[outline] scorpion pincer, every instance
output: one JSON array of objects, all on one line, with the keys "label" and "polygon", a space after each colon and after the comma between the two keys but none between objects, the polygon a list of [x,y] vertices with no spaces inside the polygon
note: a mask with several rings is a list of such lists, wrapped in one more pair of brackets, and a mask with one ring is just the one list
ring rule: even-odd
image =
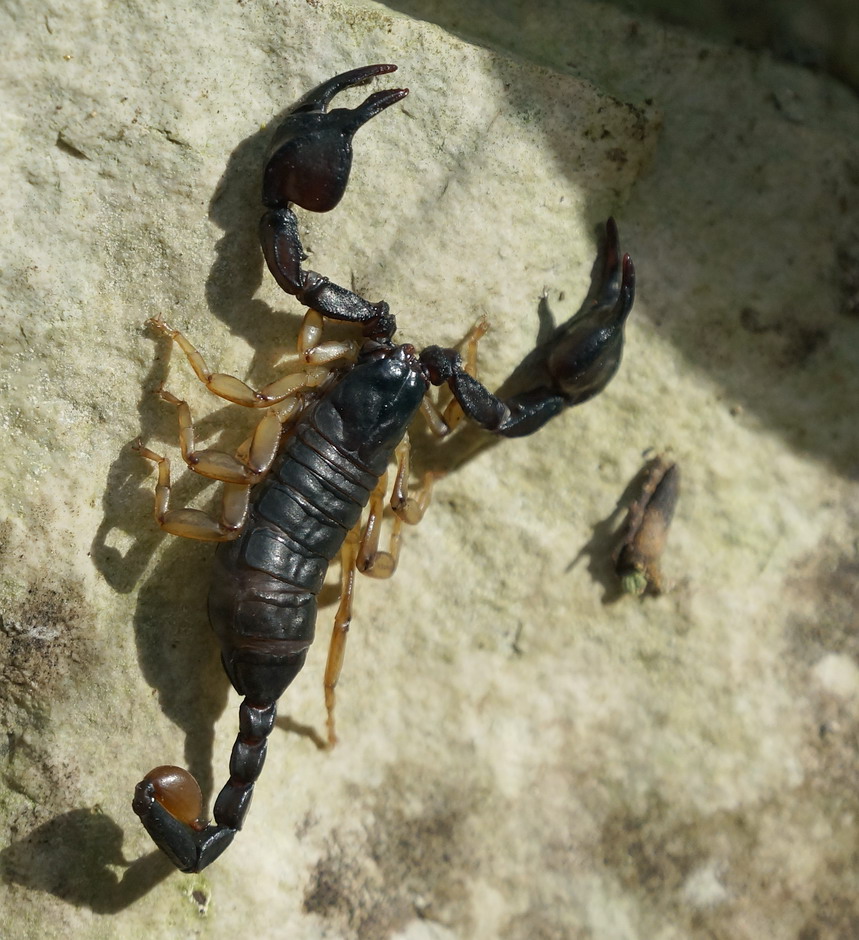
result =
[{"label": "scorpion pincer", "polygon": [[[210,372],[200,354],[183,335],[157,318],[152,324],[179,344],[200,380],[217,396],[266,411],[252,437],[234,455],[196,449],[189,405],[162,390],[161,397],[177,407],[183,459],[194,471],[226,483],[220,519],[194,509],[169,509],[169,460],[137,444],[141,454],[159,465],[154,514],[160,526],[173,534],[219,542],[207,608],[227,675],[240,696],[239,731],[231,755],[228,780],[215,801],[212,823],[204,821],[201,792],[192,775],[178,767],[156,767],[136,788],[132,807],[157,845],[182,871],[201,871],[226,849],[244,822],[274,724],[277,701],[301,670],[314,635],[318,595],[330,561],[341,554],[343,587],[324,678],[330,742],[335,740],[333,721],[334,687],[342,665],[355,570],[386,578],[396,567],[401,522],[417,523],[428,501],[431,474],[418,495],[410,495],[407,428],[421,409],[436,432],[444,435],[464,416],[494,434],[511,437],[531,434],[568,406],[583,402],[606,387],[622,359],[623,327],[634,300],[634,268],[627,254],[620,260],[616,225],[608,220],[602,274],[594,299],[584,311],[561,326],[528,356],[530,379],[507,398],[496,397],[474,377],[476,342],[485,326],[472,330],[464,357],[452,348],[431,346],[418,353],[411,345],[394,343],[395,320],[385,302],[372,303],[301,265],[305,259],[292,204],[320,213],[334,209],[345,191],[351,166],[353,134],[368,120],[408,95],[406,88],[375,92],[356,108],[327,109],[336,93],[396,69],[395,65],[372,65],[339,74],[303,96],[276,130],[264,172],[260,240],[267,265],[278,284],[309,309],[298,342],[306,370],[285,376],[256,392],[235,377]],[[377,549],[388,465],[396,456],[398,467],[390,504],[396,514],[389,552]],[[361,342],[320,342],[323,317],[359,325]],[[453,400],[442,414],[429,402],[428,389],[447,384]],[[362,527],[361,516],[369,502],[369,516]]]}]

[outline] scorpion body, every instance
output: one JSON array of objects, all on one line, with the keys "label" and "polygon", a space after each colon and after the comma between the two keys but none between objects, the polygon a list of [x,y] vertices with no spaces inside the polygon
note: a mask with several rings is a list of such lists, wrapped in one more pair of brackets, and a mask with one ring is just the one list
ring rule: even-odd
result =
[{"label": "scorpion body", "polygon": [[355,526],[420,405],[429,383],[397,346],[393,354],[358,365],[299,421],[287,444],[254,494],[253,505],[240,538],[218,546],[208,607],[210,622],[222,648],[225,668],[234,688],[254,702],[274,703],[298,673],[314,636],[317,597],[330,561],[337,555],[348,532]]},{"label": "scorpion body", "polygon": [[[418,354],[411,345],[394,343],[395,320],[384,302],[372,303],[301,265],[304,257],[291,204],[326,212],[339,202],[349,177],[352,135],[368,119],[408,94],[404,89],[376,92],[357,108],[327,111],[331,98],[340,90],[396,68],[378,64],[353,70],[325,82],[299,100],[276,133],[264,176],[263,197],[267,210],[259,226],[263,252],[277,284],[310,308],[300,344],[306,363],[317,365],[338,358],[354,359],[353,365],[321,375],[311,369],[302,378],[288,377],[255,392],[233,377],[210,373],[199,354],[182,335],[156,320],[155,325],[181,345],[199,378],[216,394],[243,405],[268,409],[253,437],[232,457],[212,451],[195,452],[189,406],[164,391],[161,396],[178,406],[183,457],[194,471],[226,482],[224,508],[218,521],[196,510],[169,510],[169,462],[139,445],[140,453],[159,464],[155,517],[165,531],[219,542],[207,610],[229,680],[243,698],[228,780],[216,800],[211,825],[202,820],[202,798],[194,778],[179,767],[157,767],[136,786],[133,808],[156,843],[182,871],[199,871],[222,854],[244,822],[274,724],[277,701],[302,668],[315,631],[317,599],[331,559],[341,553],[344,587],[325,673],[330,740],[333,744],[333,690],[339,673],[351,610],[351,579],[355,568],[385,578],[396,566],[400,521],[417,522],[426,504],[428,487],[419,499],[408,496],[407,428],[421,408],[443,434],[464,415],[488,431],[508,437],[531,434],[564,408],[596,395],[611,379],[620,363],[624,324],[634,297],[634,271],[628,255],[619,260],[616,226],[609,219],[602,279],[595,299],[584,313],[562,325],[528,357],[536,377],[505,399],[497,398],[473,376],[474,368],[453,349],[431,345]],[[378,529],[388,465],[396,455],[400,463],[391,504],[397,517],[390,552],[378,552]],[[356,323],[361,329],[361,344],[318,343],[320,317]],[[428,389],[447,384],[454,400],[442,416],[426,403]],[[362,513],[369,502],[371,515],[362,529]]]}]

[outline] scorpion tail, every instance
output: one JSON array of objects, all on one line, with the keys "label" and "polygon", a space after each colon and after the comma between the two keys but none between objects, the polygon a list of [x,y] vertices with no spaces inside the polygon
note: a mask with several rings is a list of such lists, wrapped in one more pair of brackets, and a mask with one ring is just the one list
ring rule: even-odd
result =
[{"label": "scorpion tail", "polygon": [[217,798],[214,809],[214,823],[208,825],[202,818],[202,797],[199,786],[193,776],[182,768],[167,766],[156,767],[137,785],[132,807],[156,844],[181,871],[198,872],[216,860],[229,845],[242,825],[250,805],[254,785],[260,774],[264,763],[268,737],[274,725],[276,704],[257,706],[245,699],[240,707],[240,729],[233,748],[230,761],[230,777]]}]

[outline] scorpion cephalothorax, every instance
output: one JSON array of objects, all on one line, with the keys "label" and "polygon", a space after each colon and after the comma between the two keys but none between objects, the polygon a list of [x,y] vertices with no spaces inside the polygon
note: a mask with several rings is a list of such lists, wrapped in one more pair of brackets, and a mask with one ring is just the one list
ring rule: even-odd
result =
[{"label": "scorpion cephalothorax", "polygon": [[[155,513],[159,526],[173,534],[219,542],[208,606],[226,672],[243,699],[228,781],[215,801],[213,824],[204,821],[201,793],[192,775],[177,767],[156,767],[136,787],[133,808],[156,843],[182,871],[199,871],[220,856],[241,827],[262,767],[279,697],[300,671],[314,636],[318,595],[330,561],[339,553],[342,564],[342,589],[324,677],[329,742],[334,744],[334,690],[343,661],[356,571],[388,578],[397,566],[401,524],[419,522],[428,502],[434,474],[426,474],[419,492],[410,494],[408,426],[421,409],[434,433],[446,435],[464,416],[489,432],[510,437],[531,434],[569,405],[581,403],[601,391],[617,371],[622,353],[624,324],[634,299],[634,269],[628,254],[620,258],[616,225],[608,220],[602,275],[593,301],[585,311],[559,327],[525,359],[527,377],[500,398],[475,379],[476,346],[486,324],[477,324],[463,343],[463,352],[432,345],[418,354],[411,345],[394,343],[396,321],[385,302],[372,303],[301,265],[305,261],[292,204],[318,213],[334,209],[344,193],[350,172],[353,134],[368,120],[407,95],[405,88],[375,92],[355,109],[327,109],[339,91],[396,69],[394,65],[372,65],[337,75],[303,96],[276,130],[264,173],[260,238],[265,259],[277,283],[309,308],[297,344],[304,370],[291,372],[256,391],[234,376],[212,373],[188,338],[159,319],[150,322],[179,345],[200,380],[216,395],[244,406],[266,410],[252,436],[233,454],[196,449],[189,405],[162,389],[161,397],[177,407],[183,460],[196,472],[226,483],[220,517],[192,509],[170,509],[170,461],[137,443],[140,453],[158,464]],[[387,552],[378,548],[389,464],[394,457],[398,465],[390,503],[396,517]],[[324,318],[356,323],[362,339],[321,342]],[[453,399],[442,412],[426,396],[431,386],[448,386]]]}]

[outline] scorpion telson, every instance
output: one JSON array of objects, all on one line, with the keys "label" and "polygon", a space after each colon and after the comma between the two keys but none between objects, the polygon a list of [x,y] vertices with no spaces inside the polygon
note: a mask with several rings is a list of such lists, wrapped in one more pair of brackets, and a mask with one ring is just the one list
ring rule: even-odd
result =
[{"label": "scorpion telson", "polygon": [[[342,590],[324,675],[329,741],[334,743],[334,690],[343,661],[356,571],[388,578],[397,566],[402,522],[417,523],[427,506],[434,475],[427,474],[418,493],[411,493],[407,428],[420,409],[435,433],[446,435],[464,416],[489,432],[508,437],[530,435],[563,409],[600,393],[614,375],[621,359],[624,325],[634,299],[634,268],[628,254],[620,258],[616,225],[608,220],[602,273],[593,302],[578,316],[565,323],[527,357],[531,377],[506,398],[495,396],[476,379],[476,348],[486,324],[476,325],[463,344],[463,352],[432,345],[418,354],[412,346],[393,342],[396,323],[385,302],[372,303],[301,265],[304,260],[293,204],[318,213],[334,209],[346,189],[351,165],[353,135],[366,121],[406,96],[406,88],[374,92],[357,108],[327,110],[336,93],[396,69],[395,65],[372,65],[337,75],[303,96],[276,130],[263,177],[262,251],[275,281],[308,308],[297,346],[304,371],[292,372],[256,391],[232,376],[211,372],[188,338],[159,319],[149,322],[179,345],[199,379],[216,395],[241,405],[266,410],[253,434],[234,455],[196,448],[189,405],[164,390],[160,396],[177,408],[182,457],[193,471],[225,483],[220,517],[195,509],[170,509],[170,461],[137,443],[138,452],[158,465],[154,516],[168,533],[219,542],[207,608],[229,680],[243,698],[228,780],[215,801],[212,824],[205,821],[200,790],[192,775],[177,767],[156,767],[137,786],[132,806],[155,842],[182,871],[200,871],[227,848],[243,823],[262,767],[279,697],[299,673],[314,635],[318,595],[330,561],[339,553],[342,565]],[[387,552],[378,548],[389,464],[395,458],[398,465],[390,502],[395,518]],[[361,341],[321,342],[324,317],[359,325]],[[442,413],[426,395],[431,386],[448,385],[453,399]]]}]

